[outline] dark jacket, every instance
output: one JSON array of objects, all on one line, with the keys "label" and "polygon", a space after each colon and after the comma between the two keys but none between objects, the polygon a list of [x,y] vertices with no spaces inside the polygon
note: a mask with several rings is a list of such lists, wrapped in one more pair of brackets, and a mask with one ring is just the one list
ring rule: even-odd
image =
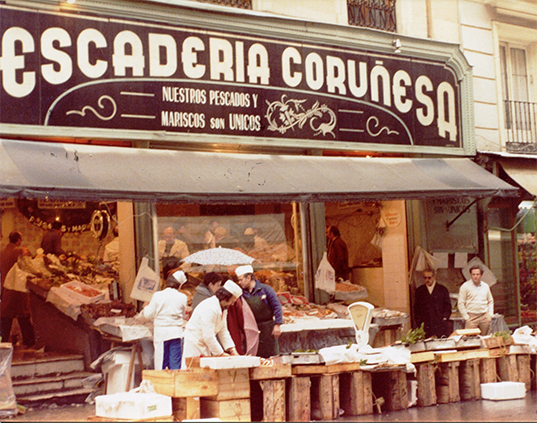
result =
[{"label": "dark jacket", "polygon": [[199,303],[206,299],[211,297],[213,294],[207,286],[202,283],[201,283],[196,287],[196,291],[192,299],[192,306],[191,304],[192,309],[191,313],[193,313],[195,308],[200,304]]},{"label": "dark jacket", "polygon": [[440,338],[443,336],[449,336],[448,329],[448,324],[451,313],[451,302],[448,289],[437,282],[431,294],[430,295],[425,283],[416,289],[415,297],[414,314],[417,327],[424,323],[425,334],[428,338],[434,336]]},{"label": "dark jacket", "polygon": [[61,255],[66,253],[62,248],[61,243],[62,245],[62,237],[60,233],[54,229],[50,229],[43,237],[41,243],[41,247],[44,251],[45,254],[50,254]]},{"label": "dark jacket", "polygon": [[327,251],[327,257],[329,262],[332,266],[334,268],[336,279],[340,277],[344,280],[348,279],[349,270],[348,259],[348,251],[347,246],[344,240],[339,236],[328,242]]}]

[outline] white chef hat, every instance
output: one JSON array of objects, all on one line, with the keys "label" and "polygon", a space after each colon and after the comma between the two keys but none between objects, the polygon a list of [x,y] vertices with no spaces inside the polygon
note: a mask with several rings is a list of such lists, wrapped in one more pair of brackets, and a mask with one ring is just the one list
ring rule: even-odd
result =
[{"label": "white chef hat", "polygon": [[223,286],[224,289],[230,293],[235,297],[240,297],[243,293],[243,291],[241,287],[231,280],[227,280]]},{"label": "white chef hat", "polygon": [[181,285],[187,282],[187,278],[184,272],[180,270],[179,270],[175,272],[174,271],[173,276]]},{"label": "white chef hat", "polygon": [[251,265],[244,265],[236,268],[235,272],[238,277],[242,276],[242,275],[250,273],[254,273],[253,268]]}]

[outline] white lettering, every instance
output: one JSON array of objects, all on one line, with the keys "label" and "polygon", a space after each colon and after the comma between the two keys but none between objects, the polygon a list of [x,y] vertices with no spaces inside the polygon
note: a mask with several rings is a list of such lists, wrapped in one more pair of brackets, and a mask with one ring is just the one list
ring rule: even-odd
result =
[{"label": "white lettering", "polygon": [[90,59],[89,45],[92,44],[97,48],[107,48],[107,43],[105,37],[98,31],[91,28],[82,30],[77,40],[77,60],[79,69],[89,78],[98,78],[104,75],[108,68],[108,62],[99,59],[93,64],[90,63]]},{"label": "white lettering", "polygon": [[185,74],[188,78],[197,79],[202,78],[205,74],[206,66],[198,63],[197,52],[204,51],[205,47],[203,41],[196,37],[189,37],[184,40],[181,58],[183,65],[183,70]]},{"label": "white lettering", "polygon": [[[150,76],[157,77],[168,77],[173,75],[177,69],[177,46],[175,40],[171,35],[150,33],[149,36],[149,50],[150,54],[149,59],[149,68]],[[165,52],[164,57],[161,58],[161,47]]]},{"label": "white lettering", "polygon": [[44,58],[55,62],[59,65],[59,69],[55,71],[55,66],[51,63],[42,65],[42,74],[45,80],[53,85],[57,85],[66,82],[72,75],[72,62],[68,53],[55,48],[54,42],[58,42],[59,47],[67,47],[71,46],[71,39],[67,31],[61,28],[49,28],[43,32],[41,39],[41,52]]},{"label": "white lettering", "polygon": [[296,48],[292,47],[287,47],[282,54],[282,76],[284,83],[290,87],[295,87],[299,85],[302,80],[302,73],[293,71],[293,65],[295,64],[299,65],[303,62],[300,54]]},{"label": "white lettering", "polygon": [[22,53],[33,53],[35,49],[34,41],[30,33],[24,29],[19,27],[12,27],[5,31],[2,40],[2,57],[0,57],[0,69],[2,72],[2,84],[5,91],[10,95],[17,98],[25,97],[33,91],[36,83],[36,75],[34,71],[28,72],[22,72],[22,82],[17,82],[17,70],[25,69],[25,60],[24,55],[15,55],[15,46],[16,42],[20,42],[22,46]]},{"label": "white lettering", "polygon": [[268,53],[266,49],[263,45],[256,43],[251,46],[248,52],[248,72],[249,82],[255,84],[259,83],[265,85],[269,84],[270,71]]},{"label": "white lettering", "polygon": [[411,78],[407,72],[402,70],[400,70],[395,73],[393,80],[393,88],[394,104],[397,109],[402,113],[406,113],[410,111],[412,107],[413,101],[404,98],[407,96],[406,86],[411,86],[412,84]]},{"label": "white lettering", "polygon": [[308,86],[313,90],[319,90],[323,86],[324,82],[324,66],[323,61],[320,55],[316,53],[310,53],[306,58],[305,64],[306,68],[306,81]]},{"label": "white lettering", "polygon": [[457,136],[457,131],[455,107],[455,94],[452,86],[448,82],[443,82],[439,84],[437,91],[438,113],[438,132],[440,137],[446,138],[446,132],[448,132],[450,141],[455,141]]},{"label": "white lettering", "polygon": [[[132,76],[143,76],[144,72],[145,62],[143,54],[143,48],[141,40],[134,32],[125,30],[116,35],[114,42],[114,52],[112,56],[112,61],[114,69],[114,74],[117,76],[126,76],[126,69],[132,69]],[[127,46],[130,46],[130,53],[127,52]]]},{"label": "white lettering", "polygon": [[327,88],[328,92],[333,93],[337,91],[342,95],[346,95],[345,78],[345,65],[342,59],[328,55],[326,61],[327,59]]},{"label": "white lettering", "polygon": [[418,108],[416,111],[416,115],[419,122],[424,126],[428,126],[432,124],[434,119],[434,106],[433,102],[430,97],[425,94],[424,91],[431,92],[433,91],[433,85],[430,79],[426,76],[422,75],[417,78],[415,85],[416,97],[417,101],[424,105],[426,108]]},{"label": "white lettering", "polygon": [[220,80],[222,75],[225,81],[234,81],[234,76],[232,67],[233,65],[233,51],[232,44],[227,40],[219,38],[210,38],[210,76],[212,80]]},{"label": "white lettering", "polygon": [[387,106],[391,106],[390,80],[390,76],[388,71],[385,67],[380,65],[375,65],[372,70],[370,75],[371,83],[371,97],[372,101],[379,102],[379,87],[378,80],[382,78],[383,96],[383,104]]}]

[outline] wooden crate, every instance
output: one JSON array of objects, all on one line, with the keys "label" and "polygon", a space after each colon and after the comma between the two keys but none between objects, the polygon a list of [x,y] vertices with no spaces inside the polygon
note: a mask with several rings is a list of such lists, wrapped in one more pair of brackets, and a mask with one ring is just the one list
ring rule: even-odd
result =
[{"label": "wooden crate", "polygon": [[418,384],[417,393],[418,400],[417,401],[418,406],[425,406],[436,405],[437,403],[435,376],[436,365],[431,362],[427,363],[420,363],[416,364],[417,374],[417,380]]},{"label": "wooden crate", "polygon": [[292,376],[292,367],[290,363],[286,364],[281,364],[270,366],[266,366],[254,367],[249,369],[249,374],[250,380],[280,379],[287,378]]},{"label": "wooden crate", "polygon": [[514,343],[514,339],[510,336],[507,341],[503,337],[499,336],[493,336],[495,337],[490,336],[492,337],[483,338],[484,341],[487,348],[491,349],[504,347],[515,344]]},{"label": "wooden crate", "polygon": [[237,368],[233,369],[216,369],[217,387],[217,393],[213,395],[203,395],[209,399],[218,401],[223,400],[250,398],[250,391],[249,368]]},{"label": "wooden crate", "polygon": [[183,397],[181,398],[172,398],[172,413],[175,421],[192,420],[197,420],[201,418],[200,407],[200,397]]},{"label": "wooden crate", "polygon": [[217,374],[215,370],[203,368],[193,367],[187,370],[142,370],[142,380],[149,380],[153,385],[157,393],[173,397],[197,397],[217,395],[218,391]]},{"label": "wooden crate", "polygon": [[327,420],[339,418],[339,374],[325,374],[317,376],[311,376],[310,379],[311,385],[310,389],[311,405],[311,416],[313,420]]},{"label": "wooden crate", "polygon": [[439,363],[435,375],[436,392],[437,396],[437,402],[441,404],[447,403],[460,402],[459,377],[458,369],[460,362],[456,361],[450,361],[452,362]]},{"label": "wooden crate", "polygon": [[382,397],[385,399],[384,406],[387,411],[394,411],[406,409],[408,408],[408,403],[407,380],[405,371],[399,370],[391,370],[387,371],[374,372],[372,375],[372,382],[373,392],[377,398]]},{"label": "wooden crate", "polygon": [[247,421],[247,422],[251,421],[251,412],[250,399],[213,400],[204,398],[200,398],[200,403],[201,419],[212,418],[218,418],[224,421]]},{"label": "wooden crate", "polygon": [[344,416],[353,416],[364,415],[373,413],[373,399],[371,373],[363,371],[357,371],[353,372],[345,373],[340,374],[339,380],[340,384],[340,406],[345,412]]},{"label": "wooden crate", "polygon": [[273,380],[261,380],[259,383],[263,392],[263,422],[286,422],[286,383],[285,379],[275,379]]},{"label": "wooden crate", "polygon": [[460,394],[461,400],[476,400],[481,399],[480,374],[479,363],[479,359],[468,359],[460,362],[459,371],[459,378]]},{"label": "wooden crate", "polygon": [[310,377],[306,376],[294,376],[291,378],[287,379],[288,403],[288,420],[293,422],[304,421],[311,422],[311,399],[310,392],[311,384]]},{"label": "wooden crate", "polygon": [[497,358],[497,368],[499,377],[501,381],[508,381],[519,382],[519,375],[517,363],[516,355],[504,355]]},{"label": "wooden crate", "polygon": [[532,382],[531,367],[531,356],[528,354],[520,354],[516,355],[517,359],[517,367],[518,371],[519,379],[518,381],[524,383],[526,391],[530,391]]},{"label": "wooden crate", "polygon": [[488,358],[482,358],[480,361],[480,379],[481,383],[492,383],[497,382],[496,358],[492,357]]}]

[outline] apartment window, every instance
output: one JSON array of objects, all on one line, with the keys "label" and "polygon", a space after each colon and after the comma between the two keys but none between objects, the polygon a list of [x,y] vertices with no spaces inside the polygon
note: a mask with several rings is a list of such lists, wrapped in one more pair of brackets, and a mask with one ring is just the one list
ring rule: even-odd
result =
[{"label": "apartment window", "polygon": [[537,152],[537,103],[530,101],[529,90],[528,63],[527,52],[525,48],[503,43],[500,47],[500,59],[503,103],[504,107],[504,124],[506,145],[507,151],[533,153]]},{"label": "apartment window", "polygon": [[215,4],[220,5],[228,6],[237,8],[246,9],[252,9],[252,1],[250,0],[197,0],[198,2]]},{"label": "apartment window", "polygon": [[347,0],[349,25],[371,28],[392,32],[396,32],[395,0]]}]

